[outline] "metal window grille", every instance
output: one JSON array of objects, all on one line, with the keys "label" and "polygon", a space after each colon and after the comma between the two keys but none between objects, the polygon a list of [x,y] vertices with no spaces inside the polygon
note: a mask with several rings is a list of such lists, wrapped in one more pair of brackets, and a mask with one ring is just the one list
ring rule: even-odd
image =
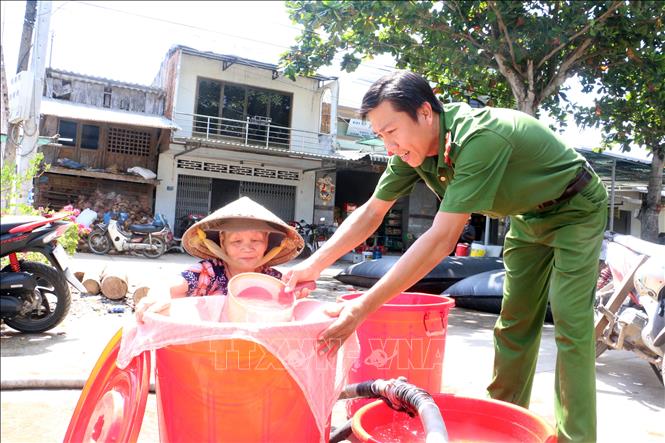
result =
[{"label": "metal window grille", "polygon": [[207,161],[200,161],[185,159],[178,159],[176,164],[179,169],[195,170],[202,171],[249,177],[255,177],[273,179],[277,179],[287,181],[299,181],[301,176],[299,171],[291,170],[287,170],[265,167],[242,165],[236,165],[219,162]]},{"label": "metal window grille", "polygon": [[249,182],[241,182],[240,187],[240,196],[246,196],[267,208],[284,221],[289,221],[294,219],[295,211],[296,186],[282,185],[269,183]]},{"label": "metal window grille", "polygon": [[184,232],[184,227],[183,218],[191,214],[208,214],[210,203],[210,193],[212,182],[212,178],[185,175],[179,174],[178,181],[176,198],[175,225],[174,227],[176,236],[180,237]]}]

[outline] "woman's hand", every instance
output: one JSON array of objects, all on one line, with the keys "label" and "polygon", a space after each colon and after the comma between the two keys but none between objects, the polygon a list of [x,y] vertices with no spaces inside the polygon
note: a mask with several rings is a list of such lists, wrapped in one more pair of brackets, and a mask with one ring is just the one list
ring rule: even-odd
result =
[{"label": "woman's hand", "polygon": [[330,326],[319,335],[317,342],[317,347],[319,355],[326,355],[330,358],[335,354],[346,340],[354,332],[370,313],[361,299],[355,299],[349,301],[341,302],[325,311],[329,316],[338,318]]},{"label": "woman's hand", "polygon": [[170,297],[162,296],[156,296],[149,293],[147,296],[140,300],[138,304],[135,308],[135,315],[138,323],[143,323],[143,317],[146,312],[160,313],[163,314],[168,315],[170,311],[171,299]]}]

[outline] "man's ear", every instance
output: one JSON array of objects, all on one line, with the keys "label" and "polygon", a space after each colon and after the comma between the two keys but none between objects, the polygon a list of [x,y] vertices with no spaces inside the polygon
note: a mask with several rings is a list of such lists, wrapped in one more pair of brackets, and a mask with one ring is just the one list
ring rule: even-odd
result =
[{"label": "man's ear", "polygon": [[420,120],[421,118],[426,123],[431,124],[434,119],[434,113],[431,104],[428,102],[424,102],[418,109],[417,113]]}]

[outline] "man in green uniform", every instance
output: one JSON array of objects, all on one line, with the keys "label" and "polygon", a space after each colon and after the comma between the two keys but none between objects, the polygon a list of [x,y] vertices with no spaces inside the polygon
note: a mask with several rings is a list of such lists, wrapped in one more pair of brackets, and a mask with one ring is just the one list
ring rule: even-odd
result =
[{"label": "man in green uniform", "polygon": [[334,352],[371,312],[421,279],[453,250],[470,212],[496,217],[509,215],[511,222],[504,246],[505,286],[501,313],[495,328],[495,353],[494,376],[488,390],[491,397],[528,407],[545,313],[548,300],[554,317],[557,352],[555,391],[556,417],[559,441],[596,441],[595,352],[593,332],[593,299],[599,253],[607,216],[607,195],[603,185],[581,156],[562,142],[554,133],[536,119],[518,111],[493,108],[473,109],[465,104],[440,104],[425,79],[413,73],[400,71],[379,79],[364,96],[361,113],[368,117],[376,134],[382,139],[391,158],[370,200],[351,214],[317,253],[292,269],[284,278],[290,289],[299,281],[316,279],[322,270],[363,241],[376,230],[396,199],[411,192],[416,181],[423,180],[441,199],[440,207],[431,227],[413,244],[388,273],[361,297],[341,304],[331,315],[339,317],[320,337],[320,352]]}]

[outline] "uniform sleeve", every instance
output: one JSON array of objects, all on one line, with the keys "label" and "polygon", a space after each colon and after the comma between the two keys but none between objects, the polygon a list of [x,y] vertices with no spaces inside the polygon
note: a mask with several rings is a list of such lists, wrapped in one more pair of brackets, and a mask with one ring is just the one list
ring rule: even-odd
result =
[{"label": "uniform sleeve", "polygon": [[410,194],[415,184],[420,178],[416,170],[404,162],[396,155],[390,158],[386,169],[380,178],[374,192],[373,196],[381,200],[388,201],[393,201],[404,195]]},{"label": "uniform sleeve", "polygon": [[449,184],[439,210],[444,212],[461,213],[480,212],[492,209],[499,186],[503,179],[513,149],[509,142],[500,136],[490,132],[484,132],[470,138],[462,147],[459,154],[455,160],[455,175]]}]

